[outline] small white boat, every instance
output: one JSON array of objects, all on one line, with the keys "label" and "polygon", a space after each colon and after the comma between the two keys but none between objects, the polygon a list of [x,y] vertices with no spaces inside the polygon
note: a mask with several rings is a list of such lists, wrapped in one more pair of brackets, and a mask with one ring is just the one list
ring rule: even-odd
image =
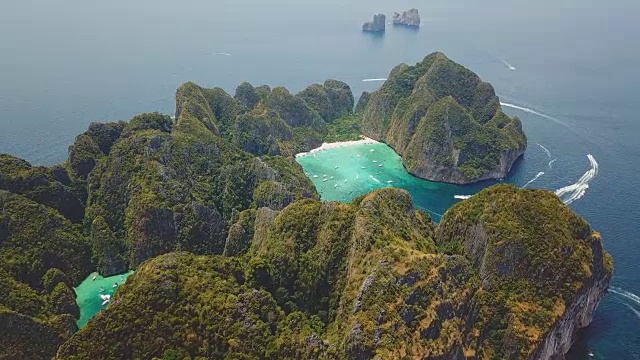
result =
[{"label": "small white boat", "polygon": [[338,185],[337,182],[334,186],[335,189]]},{"label": "small white boat", "polygon": [[370,149],[370,152],[374,152],[375,150],[374,149]]},{"label": "small white boat", "polygon": [[363,166],[362,168],[361,166],[361,169],[365,169],[367,168]]},{"label": "small white boat", "polygon": [[358,176],[357,174],[356,179],[359,179],[359,175]]},{"label": "small white boat", "polygon": [[388,181],[386,182],[390,184],[394,182],[392,180],[388,180]]},{"label": "small white boat", "polygon": [[312,177],[317,178],[318,178],[318,175],[315,175]]},{"label": "small white boat", "polygon": [[95,275],[92,277],[92,281],[95,281],[97,277],[97,275]]},{"label": "small white boat", "polygon": [[334,178],[335,177],[331,176],[330,179],[333,180]]},{"label": "small white boat", "polygon": [[321,181],[326,182],[329,180],[325,178]]},{"label": "small white boat", "polygon": [[357,157],[360,158],[362,156],[359,154],[357,154]]},{"label": "small white boat", "polygon": [[325,174],[324,173],[323,178],[328,176]]},{"label": "small white boat", "polygon": [[102,305],[103,306],[109,302],[111,297],[112,296],[108,294],[102,295],[104,294],[100,294],[100,298],[103,300]]},{"label": "small white boat", "polygon": [[385,164],[379,164],[378,167],[381,167]]},{"label": "small white boat", "polygon": [[347,179],[345,179],[344,182],[345,184],[347,181]]},{"label": "small white boat", "polygon": [[594,357],[594,354],[591,352],[589,352],[588,355],[590,357]]},{"label": "small white boat", "polygon": [[338,169],[338,166],[335,166],[335,169]]},{"label": "small white boat", "polygon": [[373,163],[377,163],[378,161],[377,160],[373,160]]},{"label": "small white boat", "polygon": [[115,282],[112,287],[114,288],[118,287],[118,284],[119,283]]}]

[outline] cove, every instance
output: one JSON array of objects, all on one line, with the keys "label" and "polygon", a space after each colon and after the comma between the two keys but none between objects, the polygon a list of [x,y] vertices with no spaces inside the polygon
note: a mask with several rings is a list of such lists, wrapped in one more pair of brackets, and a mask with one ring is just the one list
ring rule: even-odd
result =
[{"label": "cove", "polygon": [[313,181],[322,200],[348,203],[359,196],[380,188],[389,187],[401,188],[410,192],[417,207],[428,212],[432,217],[434,221],[438,222],[446,210],[460,200],[453,197],[457,195],[471,195],[496,182],[487,181],[465,186],[428,181],[418,178],[408,173],[404,167],[400,156],[390,147],[382,142],[371,144],[360,144],[331,148],[297,157],[307,176]]},{"label": "cove", "polygon": [[[102,309],[106,307],[108,303],[103,303],[104,301],[101,295],[107,295],[112,298],[118,289],[134,271],[133,270],[123,274],[111,276],[106,278],[94,273],[90,275],[79,285],[75,289],[77,297],[76,301],[80,309],[80,317],[77,322],[78,328],[83,328],[91,318],[97,314]],[[117,282],[118,286],[114,287]]]}]

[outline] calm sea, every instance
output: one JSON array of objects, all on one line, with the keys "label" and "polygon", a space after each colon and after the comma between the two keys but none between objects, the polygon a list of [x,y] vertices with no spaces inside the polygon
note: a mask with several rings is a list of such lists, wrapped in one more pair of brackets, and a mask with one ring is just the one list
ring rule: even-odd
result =
[{"label": "calm sea", "polygon": [[[149,111],[174,112],[174,91],[182,82],[190,80],[206,86],[219,86],[231,92],[242,80],[257,84],[284,85],[297,92],[311,83],[334,77],[350,84],[355,93],[376,89],[381,83],[361,80],[386,77],[392,67],[401,62],[413,63],[438,49],[493,83],[503,102],[536,111],[540,115],[512,108],[508,112],[522,118],[529,140],[528,152],[507,181],[523,185],[544,171],[530,186],[554,190],[577,182],[591,167],[587,154],[591,154],[599,165],[597,174],[588,184],[588,190],[570,205],[603,234],[605,246],[615,259],[616,271],[612,285],[615,291],[606,296],[573,359],[587,359],[590,351],[599,359],[640,359],[640,297],[640,284],[638,235],[640,231],[640,159],[640,126],[636,108],[640,85],[640,50],[637,39],[640,34],[640,2],[629,0],[594,1],[576,0],[505,1],[447,0],[416,1],[406,0],[299,0],[295,1],[201,0],[170,1],[166,0],[79,0],[45,1],[5,1],[0,10],[0,151],[22,156],[36,164],[51,165],[65,160],[68,145],[91,121],[126,120],[136,113]],[[360,25],[379,11],[388,15],[413,7],[419,8],[423,23],[419,31],[389,27],[384,37],[360,33]],[[456,200],[448,193],[433,200],[432,209],[445,209]],[[461,195],[473,193],[477,188],[460,188]]]}]

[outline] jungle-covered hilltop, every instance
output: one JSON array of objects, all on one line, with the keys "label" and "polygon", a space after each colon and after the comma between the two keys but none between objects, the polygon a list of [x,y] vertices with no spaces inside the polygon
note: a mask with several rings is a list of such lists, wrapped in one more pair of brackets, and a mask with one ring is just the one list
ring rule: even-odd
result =
[{"label": "jungle-covered hilltop", "polygon": [[[408,192],[391,188],[374,191],[347,204],[321,201],[313,184],[292,157],[328,141],[358,139],[380,95],[365,95],[354,113],[353,93],[347,84],[330,79],[294,95],[282,87],[240,85],[233,96],[218,88],[207,89],[188,82],[177,90],[175,119],[158,113],[141,114],[126,122],[94,123],[70,145],[68,161],[52,167],[35,166],[10,155],[0,155],[0,359],[466,359],[556,359],[569,350],[578,329],[587,326],[611,278],[613,264],[597,233],[550,192],[496,185],[449,209],[438,226],[426,213],[416,208]],[[137,269],[104,309],[80,331],[76,325],[79,313],[73,288],[94,270],[109,276],[131,269]],[[519,126],[518,120],[504,117],[506,124],[500,131]],[[442,98],[452,112],[457,101],[453,95]],[[442,55],[430,55],[434,65]]]}]

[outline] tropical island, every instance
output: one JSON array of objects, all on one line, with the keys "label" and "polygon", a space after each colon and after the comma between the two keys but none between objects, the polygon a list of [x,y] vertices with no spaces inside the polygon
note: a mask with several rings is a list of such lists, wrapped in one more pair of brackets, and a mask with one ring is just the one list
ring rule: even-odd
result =
[{"label": "tropical island", "polygon": [[[402,358],[465,359],[549,359],[562,357],[570,348],[579,329],[587,326],[611,279],[613,264],[596,231],[550,192],[497,184],[450,208],[438,225],[402,189],[381,189],[359,197],[350,203],[323,202],[294,156],[328,142],[358,140],[363,134],[396,147],[410,170],[423,175],[437,164],[454,180],[474,181],[495,173],[505,155],[522,152],[527,143],[518,121],[502,114],[492,87],[437,52],[415,66],[399,65],[379,91],[363,95],[356,107],[350,87],[337,79],[311,85],[296,95],[283,88],[240,84],[232,97],[220,88],[209,89],[187,82],[177,90],[175,119],[158,113],[139,114],[127,122],[94,123],[70,145],[68,161],[52,167],[34,166],[9,154],[0,157],[0,358],[59,359],[387,359]],[[76,323],[80,316],[73,288],[95,271],[105,276],[125,273],[136,269],[100,312],[80,330]],[[443,158],[454,151],[460,154],[456,162]],[[450,135],[436,136],[443,128],[451,131]]]},{"label": "tropical island", "polygon": [[449,183],[466,184],[489,179],[501,179],[506,177],[514,162],[525,153],[527,142],[519,119],[509,117],[502,112],[499,100],[491,84],[481,81],[476,74],[448,59],[443,53],[433,53],[414,66],[402,64],[395,67],[382,87],[371,94],[364,93],[356,107],[362,111],[360,129],[364,135],[388,144],[401,156],[408,171],[418,177],[429,180]]}]

